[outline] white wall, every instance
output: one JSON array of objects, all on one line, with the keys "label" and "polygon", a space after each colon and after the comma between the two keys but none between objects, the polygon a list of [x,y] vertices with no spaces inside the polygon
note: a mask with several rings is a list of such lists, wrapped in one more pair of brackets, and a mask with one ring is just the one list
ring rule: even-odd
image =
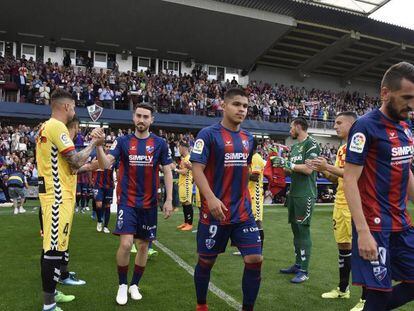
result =
[{"label": "white wall", "polygon": [[123,60],[121,54],[116,54],[116,62],[117,62],[119,67],[119,71],[122,72],[132,71],[132,61],[133,57],[129,55],[127,59],[128,60]]},{"label": "white wall", "polygon": [[249,74],[249,80],[251,81],[256,80],[257,82],[261,81],[273,84],[275,83],[302,87],[303,86],[308,89],[316,88],[322,90],[345,91],[357,91],[363,94],[366,93],[371,96],[378,96],[379,92],[379,85],[380,81],[378,81],[378,85],[357,81],[352,81],[351,85],[344,87],[341,84],[339,78],[314,74],[302,82],[298,80],[297,74],[295,71],[260,65],[258,65],[256,70]]},{"label": "white wall", "polygon": [[184,74],[188,74],[191,75],[193,68],[194,70],[195,62],[192,62],[190,67],[185,66],[186,62],[181,62],[181,72],[184,76]]},{"label": "white wall", "polygon": [[[49,46],[44,46],[44,62],[47,62],[48,58],[50,58],[52,63],[58,62],[57,63],[60,65],[62,65],[64,56],[63,51],[64,48],[60,47],[56,47],[56,52],[50,52],[49,50]],[[72,60],[72,65],[75,65],[75,62],[74,64]]]}]

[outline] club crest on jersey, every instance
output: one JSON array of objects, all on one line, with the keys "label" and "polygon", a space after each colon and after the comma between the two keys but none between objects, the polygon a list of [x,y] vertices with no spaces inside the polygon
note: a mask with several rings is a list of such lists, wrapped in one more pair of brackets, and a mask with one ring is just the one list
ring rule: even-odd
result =
[{"label": "club crest on jersey", "polygon": [[380,281],[381,281],[386,277],[387,273],[387,268],[382,266],[376,266],[378,267],[373,267],[373,273],[377,280]]},{"label": "club crest on jersey", "polygon": [[228,146],[232,145],[232,141],[231,140],[229,141],[225,141],[225,145]]},{"label": "club crest on jersey", "polygon": [[202,154],[204,147],[204,141],[201,139],[197,139],[194,144],[194,146],[192,152],[196,154]]},{"label": "club crest on jersey", "polygon": [[391,131],[389,134],[389,138],[390,140],[398,138],[397,133],[395,131]]},{"label": "club crest on jersey", "polygon": [[121,219],[117,220],[117,225],[118,229],[122,229],[123,225],[123,221],[124,220]]},{"label": "club crest on jersey", "polygon": [[154,152],[154,146],[146,146],[146,149],[147,153],[151,154],[152,153]]},{"label": "club crest on jersey", "polygon": [[359,131],[352,136],[351,141],[349,148],[350,151],[358,153],[362,153],[365,145],[366,139],[365,135]]},{"label": "club crest on jersey", "polygon": [[133,145],[130,147],[130,151],[136,151],[136,147],[137,146]]},{"label": "club crest on jersey", "polygon": [[247,140],[242,140],[243,147],[246,149],[249,149],[249,141]]},{"label": "club crest on jersey", "polygon": [[215,244],[215,240],[213,239],[209,239],[211,238],[205,240],[205,244],[208,249],[212,249],[213,248]]}]

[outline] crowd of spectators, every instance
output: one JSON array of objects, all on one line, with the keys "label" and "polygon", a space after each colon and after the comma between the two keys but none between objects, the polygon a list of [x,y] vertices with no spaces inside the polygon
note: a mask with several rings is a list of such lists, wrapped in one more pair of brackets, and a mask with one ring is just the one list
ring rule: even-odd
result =
[{"label": "crowd of spectators", "polygon": [[[9,175],[16,171],[22,172],[26,178],[29,185],[36,186],[38,174],[36,166],[35,155],[35,151],[36,137],[41,124],[33,127],[24,125],[10,126],[0,126],[0,202],[2,197],[1,192],[6,193],[6,182]],[[177,163],[180,157],[179,148],[179,142],[184,140],[188,142],[190,146],[194,146],[195,137],[195,133],[187,132],[175,132],[159,129],[154,132],[167,141],[170,149],[171,155]],[[275,148],[287,150],[282,141],[267,138],[265,139],[259,139],[258,151],[266,161],[267,160],[270,150]],[[75,137],[74,142],[77,149],[81,149],[88,145],[91,139],[89,135],[91,129],[85,128],[81,128]],[[326,157],[330,163],[334,163],[338,145],[328,143],[323,145],[321,143],[322,156]],[[132,129],[106,129],[106,141],[114,141],[117,137],[132,133]]]},{"label": "crowd of spectators", "polygon": [[[112,70],[92,68],[92,66],[80,67],[73,66],[66,60],[64,66],[50,61],[44,62],[24,57],[18,59],[8,56],[4,57],[0,55],[0,88],[3,92],[3,100],[49,105],[50,95],[55,88],[62,88],[72,93],[78,106],[86,106],[97,103],[105,108],[130,109],[135,103],[146,102],[152,104],[157,112],[212,116],[221,116],[222,112],[221,104],[224,92],[229,88],[237,86],[237,79],[222,81],[208,80],[207,73],[195,68],[191,74],[175,75],[168,73],[153,74],[150,70],[137,72],[120,72],[116,61]],[[276,83],[272,85],[259,81],[252,81],[245,87],[249,100],[248,118],[260,121],[287,122],[298,116],[304,116],[312,122],[311,127],[317,127],[319,120],[326,126],[334,119],[336,113],[347,110],[357,111],[358,115],[363,115],[379,105],[379,99],[355,92],[337,92],[284,85]]]}]

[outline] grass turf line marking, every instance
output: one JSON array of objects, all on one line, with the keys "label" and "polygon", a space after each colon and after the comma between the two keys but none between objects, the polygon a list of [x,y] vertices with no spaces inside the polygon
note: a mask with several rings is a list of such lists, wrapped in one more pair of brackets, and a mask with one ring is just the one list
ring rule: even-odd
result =
[{"label": "grass turf line marking", "polygon": [[[168,248],[158,241],[154,241],[153,244],[154,244],[165,253],[174,261],[192,276],[194,276],[194,269],[181,258]],[[212,292],[217,296],[223,300],[231,307],[237,310],[241,310],[243,306],[232,297],[219,288],[211,282],[209,284],[209,290]]]}]

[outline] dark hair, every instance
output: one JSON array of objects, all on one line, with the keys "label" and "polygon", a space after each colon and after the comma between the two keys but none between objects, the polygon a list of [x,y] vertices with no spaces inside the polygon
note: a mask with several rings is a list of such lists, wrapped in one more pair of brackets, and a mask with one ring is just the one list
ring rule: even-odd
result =
[{"label": "dark hair", "polygon": [[181,140],[179,143],[180,146],[189,148],[189,143],[185,140]]},{"label": "dark hair", "polygon": [[62,89],[58,88],[52,92],[51,97],[51,102],[53,103],[58,100],[61,99],[69,99],[73,100],[73,97],[71,93]]},{"label": "dark hair", "polygon": [[136,105],[134,111],[136,111],[136,109],[140,108],[145,109],[150,111],[152,115],[154,112],[154,108],[150,104],[144,103],[140,103]]},{"label": "dark hair", "polygon": [[308,127],[308,124],[305,118],[301,117],[296,117],[298,118],[293,119],[292,123],[295,125],[300,125],[302,129],[302,130],[307,131]]},{"label": "dark hair", "polygon": [[347,117],[352,117],[355,121],[358,117],[357,114],[355,112],[351,111],[343,111],[345,112],[341,112],[336,115],[336,117],[344,116]]},{"label": "dark hair", "polygon": [[229,88],[224,95],[224,99],[230,99],[236,96],[249,97],[246,94],[244,89],[242,88]]},{"label": "dark hair", "polygon": [[413,64],[406,62],[401,62],[396,64],[395,64],[388,68],[384,75],[381,83],[381,87],[386,87],[392,91],[400,90],[401,85],[401,80],[406,79],[413,83],[414,83],[414,68]]},{"label": "dark hair", "polygon": [[69,121],[66,125],[68,129],[71,128],[75,127],[75,125],[80,123],[80,121],[76,115],[75,115],[72,120]]}]

